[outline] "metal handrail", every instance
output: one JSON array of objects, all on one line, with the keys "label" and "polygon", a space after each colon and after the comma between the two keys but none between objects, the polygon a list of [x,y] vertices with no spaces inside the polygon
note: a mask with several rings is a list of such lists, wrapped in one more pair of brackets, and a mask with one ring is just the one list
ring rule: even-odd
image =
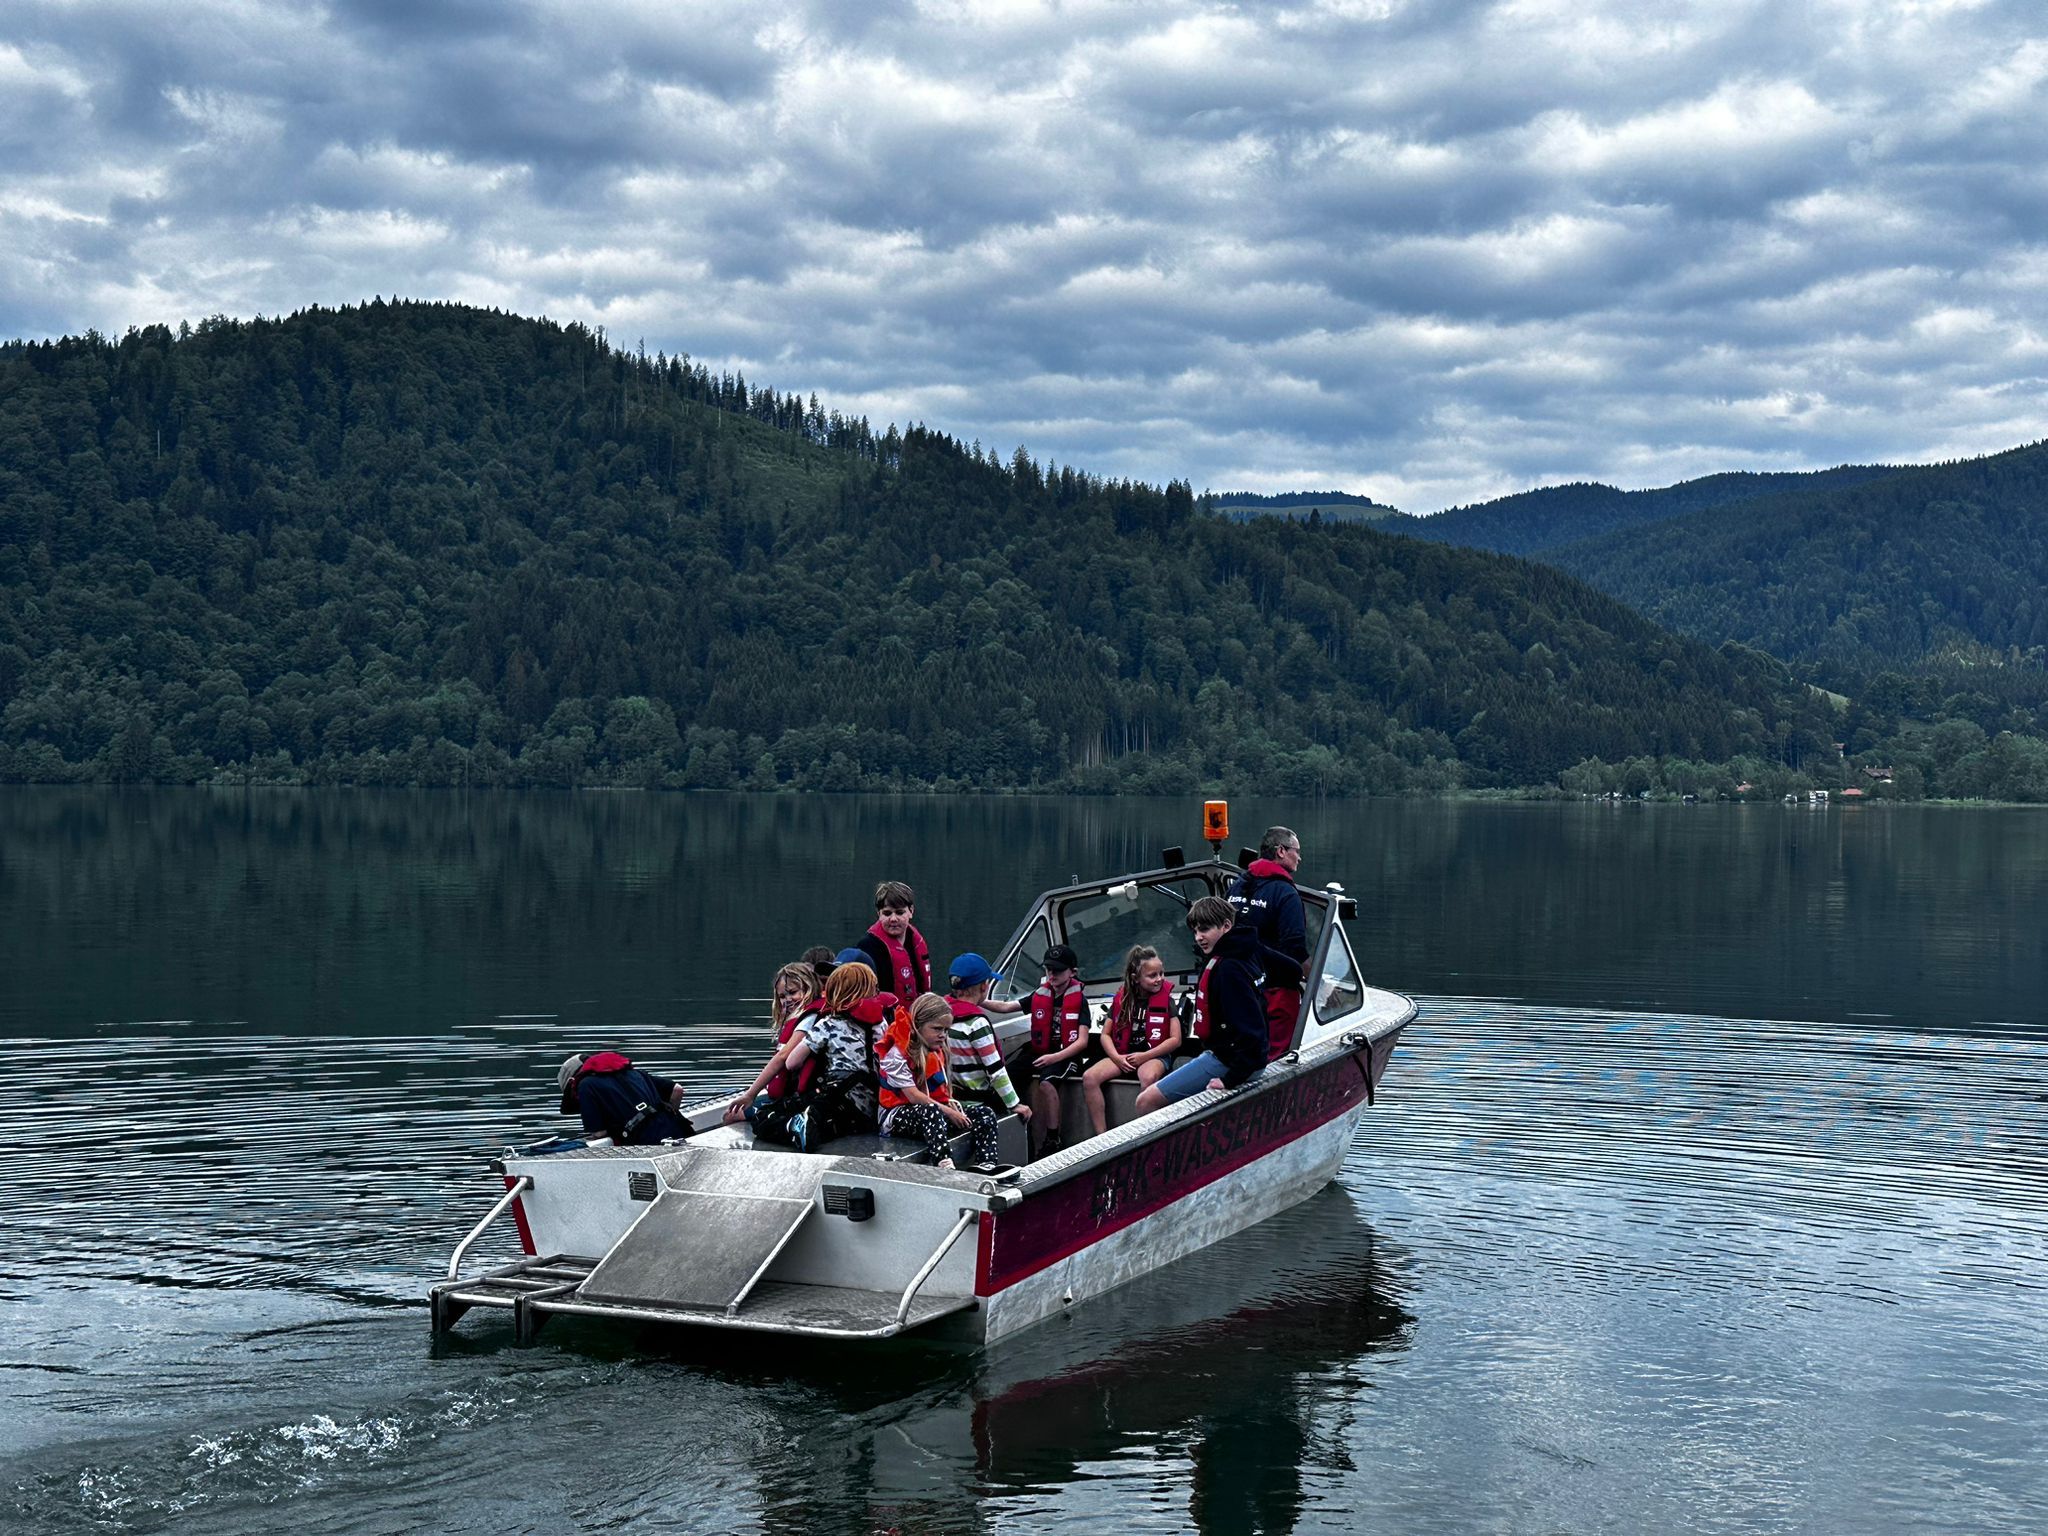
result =
[{"label": "metal handrail", "polygon": [[959,1218],[946,1238],[914,1276],[900,1298],[893,1325],[901,1329],[915,1296],[925,1281],[949,1252],[969,1225],[981,1214],[978,1210],[970,1208],[961,1211]]},{"label": "metal handrail", "polygon": [[[739,1290],[726,1305],[725,1311],[729,1317],[737,1315],[739,1308],[760,1282],[806,1219],[816,1208],[809,1198],[795,1199],[791,1197],[767,1196],[755,1195],[747,1198],[799,1205],[803,1207],[789,1228],[770,1250]],[[699,1191],[703,1194],[723,1194],[717,1191]]]},{"label": "metal handrail", "polygon": [[521,1175],[507,1189],[504,1194],[458,1245],[450,1259],[446,1278],[452,1281],[458,1278],[462,1259],[487,1228],[515,1201],[520,1194],[535,1185],[531,1175]]}]

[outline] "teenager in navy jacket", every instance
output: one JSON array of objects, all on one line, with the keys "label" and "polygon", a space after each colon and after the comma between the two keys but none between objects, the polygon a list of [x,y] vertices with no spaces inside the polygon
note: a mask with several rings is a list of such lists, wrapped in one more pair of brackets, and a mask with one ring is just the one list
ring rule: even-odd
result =
[{"label": "teenager in navy jacket", "polygon": [[1266,1066],[1268,1036],[1259,941],[1250,927],[1238,927],[1228,901],[1207,896],[1193,903],[1186,917],[1197,947],[1209,958],[1196,984],[1198,1027],[1207,1048],[1140,1092],[1134,1108],[1145,1114],[1208,1089],[1232,1089],[1257,1075]]}]

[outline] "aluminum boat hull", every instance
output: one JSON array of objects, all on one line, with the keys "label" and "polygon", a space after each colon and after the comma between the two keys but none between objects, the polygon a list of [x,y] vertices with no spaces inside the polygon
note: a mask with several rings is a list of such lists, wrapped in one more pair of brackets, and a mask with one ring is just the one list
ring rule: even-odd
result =
[{"label": "aluminum boat hull", "polygon": [[[527,1267],[497,1271],[515,1289],[496,1295],[490,1275],[436,1286],[437,1328],[473,1305],[511,1306],[524,1333],[563,1313],[801,1335],[877,1339],[916,1329],[924,1336],[978,1345],[1015,1334],[1180,1259],[1308,1197],[1334,1178],[1414,1004],[1394,993],[1369,993],[1356,1025],[1299,1051],[1233,1092],[1212,1092],[1114,1127],[1003,1179],[866,1157],[796,1154],[757,1148],[725,1127],[674,1148],[622,1148],[505,1158],[502,1168]],[[663,1198],[740,1216],[772,1201],[784,1212],[811,1201],[815,1216],[761,1249],[747,1288],[725,1305],[702,1294],[593,1294],[606,1263],[632,1239],[657,1246],[640,1269],[684,1273],[753,1261],[735,1234],[705,1220],[647,1237]],[[861,1221],[827,1213],[853,1189],[871,1194],[874,1214]]]}]

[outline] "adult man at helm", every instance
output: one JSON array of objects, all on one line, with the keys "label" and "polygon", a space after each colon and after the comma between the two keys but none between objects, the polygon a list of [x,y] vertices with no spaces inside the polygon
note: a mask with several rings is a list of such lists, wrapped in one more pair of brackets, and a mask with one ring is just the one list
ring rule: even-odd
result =
[{"label": "adult man at helm", "polygon": [[1226,897],[1237,914],[1237,925],[1253,929],[1260,944],[1265,975],[1264,988],[1269,1033],[1268,1060],[1276,1059],[1290,1049],[1301,1008],[1305,968],[1309,958],[1304,908],[1293,878],[1302,858],[1300,839],[1292,829],[1276,825],[1265,830],[1260,843],[1260,857],[1250,863]]}]

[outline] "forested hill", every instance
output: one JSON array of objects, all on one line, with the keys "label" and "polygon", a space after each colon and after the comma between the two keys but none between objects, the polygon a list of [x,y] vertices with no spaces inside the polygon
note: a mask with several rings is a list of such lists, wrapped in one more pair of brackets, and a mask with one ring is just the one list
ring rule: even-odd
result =
[{"label": "forested hill", "polygon": [[2037,444],[1983,459],[1896,471],[1878,480],[1833,490],[1779,496],[1547,551],[1544,556],[1677,629],[1717,642],[1734,639],[1806,666],[1850,687],[1883,670],[1969,672],[1979,687],[2013,687],[2038,700],[2048,689],[2048,444]]},{"label": "forested hill", "polygon": [[461,307],[377,303],[359,308],[0,348],[0,777],[23,779],[854,787],[913,785],[1163,790],[1249,785],[1267,793],[1392,792],[1547,781],[1581,759],[1631,756],[1799,763],[1826,751],[1827,707],[1761,656],[1681,640],[1562,572],[1356,528],[1204,516],[1186,485],[1149,488],[984,453],[923,429],[884,432],[679,359],[626,354],[587,331]]},{"label": "forested hill", "polygon": [[1846,466],[1818,472],[1755,473],[1735,472],[1714,475],[1661,488],[1627,492],[1600,483],[1578,483],[1532,490],[1423,517],[1404,518],[1386,527],[1422,539],[1527,556],[1543,556],[1550,550],[1625,529],[1789,493],[1824,491],[1876,481],[1896,472],[1886,467]]}]

